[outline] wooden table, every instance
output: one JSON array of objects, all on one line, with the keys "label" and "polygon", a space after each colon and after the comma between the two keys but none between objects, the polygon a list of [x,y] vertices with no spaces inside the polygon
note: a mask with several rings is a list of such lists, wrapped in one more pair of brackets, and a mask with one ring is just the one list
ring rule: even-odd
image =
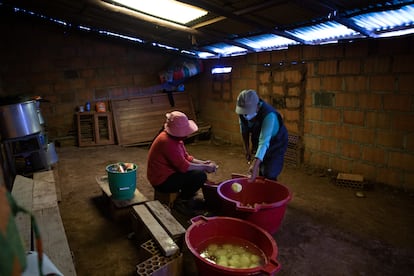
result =
[{"label": "wooden table", "polygon": [[96,176],[96,180],[102,191],[105,198],[109,199],[110,209],[111,214],[113,218],[118,219],[122,218],[124,213],[128,212],[129,207],[139,204],[145,203],[148,199],[137,189],[135,189],[134,196],[130,199],[126,200],[122,200],[114,199],[110,190],[109,185],[108,178],[105,174],[105,176]]}]

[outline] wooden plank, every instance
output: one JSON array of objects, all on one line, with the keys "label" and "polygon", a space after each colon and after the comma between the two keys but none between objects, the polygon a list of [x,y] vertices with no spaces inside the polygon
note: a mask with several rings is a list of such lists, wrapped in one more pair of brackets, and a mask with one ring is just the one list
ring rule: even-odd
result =
[{"label": "wooden plank", "polygon": [[155,201],[149,201],[145,203],[145,204],[150,211],[157,220],[164,228],[173,239],[179,238],[180,237],[185,234],[186,230],[185,229],[175,218],[158,200],[153,200]]},{"label": "wooden plank", "polygon": [[168,234],[155,218],[153,217],[151,213],[145,205],[134,205],[133,209],[145,226],[149,231],[151,235],[160,247],[164,255],[168,257],[173,255],[179,251],[179,248],[172,238]]},{"label": "wooden plank", "polygon": [[346,180],[353,181],[362,182],[364,181],[364,177],[362,175],[356,174],[339,173],[338,172],[337,179],[340,180]]},{"label": "wooden plank", "polygon": [[57,201],[60,202],[61,202],[62,198],[61,183],[60,184],[59,171],[59,162],[56,163],[52,165],[52,169],[54,177],[56,190],[57,197]]},{"label": "wooden plank", "polygon": [[132,199],[126,200],[117,200],[112,198],[112,194],[110,190],[107,176],[96,176],[96,180],[101,189],[105,194],[105,195],[109,197],[115,206],[115,207],[119,208],[123,208],[142,203],[143,203],[149,200],[137,189],[135,189],[134,195]]},{"label": "wooden plank", "polygon": [[[30,212],[32,211],[32,204],[33,200],[32,196],[33,192],[33,179],[25,177],[20,175],[16,175],[11,193],[18,205],[22,207]],[[23,246],[26,251],[30,251],[32,249],[31,236],[31,224],[30,215],[22,213],[18,213],[15,218],[16,225],[22,239]]]},{"label": "wooden plank", "polygon": [[53,206],[48,208],[39,209],[33,212],[37,222],[39,229],[42,241],[44,253],[48,256],[53,263],[65,276],[76,275],[76,271],[73,262],[71,253],[63,224],[61,218],[58,206]]},{"label": "wooden plank", "polygon": [[33,178],[34,181],[43,181],[54,184],[55,182],[53,171],[49,170],[47,171],[43,171],[34,173]]},{"label": "wooden plank", "polygon": [[46,171],[44,172],[40,172],[34,173],[33,178],[34,185],[33,194],[33,206],[32,208],[34,211],[57,206],[57,198],[56,189],[54,181],[53,172],[51,171]]},{"label": "wooden plank", "polygon": [[128,145],[151,141],[158,133],[165,121],[165,113],[177,110],[184,112],[191,120],[196,120],[193,105],[190,96],[185,92],[177,92],[173,94],[174,102],[174,106],[171,106],[167,94],[161,93],[134,98],[118,100],[112,100],[111,104],[113,112],[115,129],[117,135],[118,141],[120,145]]}]

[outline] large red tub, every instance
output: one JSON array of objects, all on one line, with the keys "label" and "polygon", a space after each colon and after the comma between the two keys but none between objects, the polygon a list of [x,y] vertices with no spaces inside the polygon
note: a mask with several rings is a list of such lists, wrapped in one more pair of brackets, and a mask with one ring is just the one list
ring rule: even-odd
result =
[{"label": "large red tub", "polygon": [[[222,209],[221,211],[223,215],[243,219],[254,223],[272,234],[276,233],[284,217],[287,205],[292,197],[290,190],[284,185],[276,181],[266,179],[262,177],[257,177],[255,182],[248,182],[248,178],[244,177],[242,178],[234,178],[220,183],[217,189],[218,194],[222,200]],[[242,187],[241,192],[235,192],[232,188],[233,183],[239,183]]]},{"label": "large red tub", "polygon": [[[192,223],[186,232],[185,237],[186,244],[194,258],[199,276],[203,276],[248,275],[275,275],[281,268],[281,264],[277,261],[278,249],[277,244],[273,238],[268,232],[254,224],[247,221],[235,218],[218,216],[209,218],[202,216],[198,216],[191,219]],[[227,267],[219,265],[207,260],[200,255],[203,246],[210,241],[219,239],[224,240],[230,240],[235,238],[246,241],[254,245],[263,252],[265,260],[263,265],[257,267],[244,269]]]}]

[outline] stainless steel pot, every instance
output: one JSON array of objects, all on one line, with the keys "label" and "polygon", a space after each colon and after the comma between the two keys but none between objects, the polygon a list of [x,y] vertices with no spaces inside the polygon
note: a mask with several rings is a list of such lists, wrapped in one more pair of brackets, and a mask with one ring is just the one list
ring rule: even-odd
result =
[{"label": "stainless steel pot", "polygon": [[9,139],[21,137],[37,133],[41,131],[41,127],[36,109],[36,102],[32,100],[33,101],[27,101],[15,104],[4,105],[0,106],[0,131],[2,140]]}]

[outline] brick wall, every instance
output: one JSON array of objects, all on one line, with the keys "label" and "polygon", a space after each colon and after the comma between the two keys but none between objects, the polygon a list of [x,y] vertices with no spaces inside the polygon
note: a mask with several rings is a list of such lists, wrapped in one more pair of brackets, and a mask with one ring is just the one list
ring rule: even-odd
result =
[{"label": "brick wall", "polygon": [[[410,37],[362,41],[353,43],[316,46],[298,46],[287,50],[267,52],[208,62],[207,69],[217,64],[232,66],[232,100],[228,102],[209,100],[209,85],[210,77],[205,75],[199,99],[205,104],[201,107],[201,115],[212,124],[214,136],[232,143],[241,144],[241,138],[238,131],[237,117],[234,111],[236,97],[241,90],[248,88],[255,88],[263,98],[268,100],[279,95],[294,95],[294,90],[288,90],[289,85],[300,79],[298,65],[306,65],[305,84],[305,95],[302,102],[304,115],[302,126],[300,113],[293,111],[298,101],[285,101],[291,105],[281,110],[290,132],[302,135],[304,150],[303,161],[314,166],[350,173],[362,174],[367,180],[391,185],[408,190],[414,190],[414,50],[414,36]],[[263,65],[269,63],[273,71],[273,86],[266,85],[271,77],[263,71]],[[211,110],[220,110],[220,116],[216,116]],[[287,80],[281,87],[279,78]],[[274,72],[284,72],[275,77]]]},{"label": "brick wall", "polygon": [[70,31],[54,26],[50,26],[36,22],[13,21],[12,17],[6,24],[0,24],[0,28],[3,39],[0,45],[0,96],[9,96],[23,94],[31,96],[39,95],[51,102],[41,104],[42,114],[48,126],[48,133],[51,139],[76,135],[76,128],[74,122],[74,115],[76,108],[88,101],[92,102],[116,97],[140,95],[150,88],[160,86],[158,73],[166,67],[176,57],[162,52],[147,49],[107,37]]}]

